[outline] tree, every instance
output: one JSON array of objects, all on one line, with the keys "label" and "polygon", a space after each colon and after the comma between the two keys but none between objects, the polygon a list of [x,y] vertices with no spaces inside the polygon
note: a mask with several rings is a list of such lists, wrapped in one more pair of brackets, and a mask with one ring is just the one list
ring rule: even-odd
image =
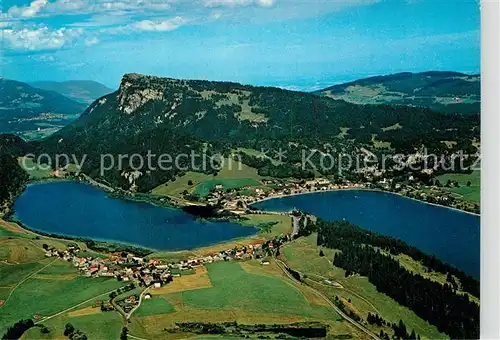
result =
[{"label": "tree", "polygon": [[469,187],[471,186],[471,181],[470,180],[466,182],[468,183],[466,184],[468,188]]},{"label": "tree", "polygon": [[48,245],[44,243],[43,246],[42,244],[43,249],[48,250],[49,246]]},{"label": "tree", "polygon": [[29,329],[34,326],[34,322],[30,319],[24,319],[26,320],[21,320],[16,323],[12,326],[8,328],[6,333],[2,336],[2,339],[18,339]]},{"label": "tree", "polygon": [[123,327],[122,330],[120,337],[120,340],[127,340],[128,336],[128,329],[125,327]]},{"label": "tree", "polygon": [[65,326],[64,335],[67,336],[68,336],[74,333],[75,329],[73,325],[69,323],[68,322]]},{"label": "tree", "polygon": [[45,325],[41,325],[41,327],[40,332],[44,334],[48,334],[50,331]]},{"label": "tree", "polygon": [[323,251],[321,248],[319,254],[320,257],[324,257],[325,256]]},{"label": "tree", "polygon": [[190,186],[194,185],[193,184],[192,180],[188,180],[188,185]]}]

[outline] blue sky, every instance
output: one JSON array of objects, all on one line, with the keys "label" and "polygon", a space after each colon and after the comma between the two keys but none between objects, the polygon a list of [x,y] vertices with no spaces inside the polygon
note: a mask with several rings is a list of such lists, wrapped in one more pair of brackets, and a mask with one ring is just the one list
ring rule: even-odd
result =
[{"label": "blue sky", "polygon": [[480,55],[480,24],[479,5],[477,1],[456,0],[254,0],[3,0],[0,18],[1,39],[0,74],[4,77],[23,81],[50,80],[91,79],[116,88],[124,73],[134,72],[179,78],[222,80],[309,90],[366,76],[408,71],[447,70],[479,73]]}]

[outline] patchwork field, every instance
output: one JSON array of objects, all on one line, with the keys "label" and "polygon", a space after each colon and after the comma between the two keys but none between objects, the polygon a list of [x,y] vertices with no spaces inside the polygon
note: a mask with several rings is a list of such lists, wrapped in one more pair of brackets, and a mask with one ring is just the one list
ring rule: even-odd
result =
[{"label": "patchwork field", "polygon": [[46,258],[43,244],[48,244],[60,249],[65,247],[70,241],[52,239],[43,237],[38,237],[21,229],[14,224],[1,221],[0,232],[0,286],[0,334],[3,334],[6,328],[23,318],[33,318],[36,314],[42,317],[55,314],[79,304],[87,300],[122,286],[124,282],[119,282],[113,279],[98,278],[94,279],[77,277],[77,272],[72,264],[57,258]]},{"label": "patchwork field", "polygon": [[240,187],[261,185],[260,181],[261,177],[258,175],[257,170],[239,162],[229,159],[225,159],[223,167],[216,176],[195,172],[188,172],[183,176],[174,181],[163,184],[152,190],[153,195],[158,195],[178,197],[182,197],[182,193],[186,190],[190,193],[195,193],[204,196],[208,194],[209,190],[218,184],[223,184],[227,189],[242,188]]},{"label": "patchwork field", "polygon": [[[153,297],[148,303],[146,314],[136,313],[132,319],[131,332],[134,336],[162,338],[167,336],[161,329],[174,327],[175,322],[186,321],[219,322],[236,321],[242,323],[283,323],[313,320],[321,320],[334,325],[333,329],[336,334],[352,334],[352,330],[341,321],[339,316],[329,307],[325,306],[325,302],[305,292],[285,276],[277,266],[263,266],[257,261],[248,261],[243,263],[233,262],[218,262],[206,265],[206,270],[200,269],[197,273],[184,278],[194,279],[196,283],[175,285],[177,279],[182,280],[183,278],[175,278],[170,288],[164,288],[151,290]],[[169,311],[161,314],[157,311]],[[160,299],[167,301],[168,305]]]},{"label": "patchwork field", "polygon": [[[351,309],[365,319],[369,312],[379,314],[387,320],[396,323],[402,318],[408,329],[413,329],[425,339],[438,339],[447,338],[447,336],[439,332],[436,328],[420,318],[411,310],[400,305],[392,299],[376,290],[366,277],[356,275],[345,278],[345,271],[332,265],[332,261],[335,250],[321,248],[325,256],[319,256],[320,247],[316,246],[316,233],[306,238],[299,238],[285,245],[282,250],[282,259],[294,269],[307,276],[307,282],[313,287],[323,292],[332,299],[336,296],[349,302]],[[380,329],[376,328],[372,329],[378,333]]]},{"label": "patchwork field", "polygon": [[39,327],[35,327],[27,331],[21,339],[25,340],[52,339],[68,339],[64,334],[64,328],[67,322],[72,324],[75,328],[81,330],[90,339],[119,339],[123,325],[123,321],[119,313],[113,311],[109,312],[101,312],[98,307],[91,307],[89,306],[54,318],[42,323],[50,330],[48,334],[42,333]]}]

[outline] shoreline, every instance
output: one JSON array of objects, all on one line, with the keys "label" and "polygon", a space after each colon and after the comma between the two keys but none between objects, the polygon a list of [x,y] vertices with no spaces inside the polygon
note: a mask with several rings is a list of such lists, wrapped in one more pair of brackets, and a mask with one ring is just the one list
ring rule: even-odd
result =
[{"label": "shoreline", "polygon": [[418,199],[417,198],[409,197],[399,193],[373,188],[360,187],[358,188],[345,188],[333,189],[321,190],[306,192],[290,194],[286,194],[278,195],[257,200],[251,203],[250,206],[259,203],[274,199],[277,199],[302,195],[314,194],[327,192],[348,191],[371,191],[375,192],[386,193],[409,199],[423,204],[427,204],[433,206],[450,209],[459,212],[479,217],[482,215],[476,213],[467,211],[460,209],[443,205],[437,203],[433,203]]}]

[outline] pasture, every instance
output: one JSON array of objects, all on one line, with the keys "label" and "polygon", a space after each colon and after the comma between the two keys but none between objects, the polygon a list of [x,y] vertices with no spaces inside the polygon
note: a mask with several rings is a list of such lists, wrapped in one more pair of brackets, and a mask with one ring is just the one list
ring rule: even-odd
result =
[{"label": "pasture", "polygon": [[[330,324],[333,334],[353,334],[351,327],[343,322],[332,308],[325,306],[325,301],[321,300],[287,278],[276,265],[263,266],[257,261],[235,262],[226,262],[222,261],[206,265],[206,270],[196,268],[200,275],[195,274],[183,277],[175,277],[173,283],[164,287],[150,291],[154,299],[163,298],[173,307],[173,311],[161,314],[153,309],[150,315],[138,313],[132,317],[130,328],[132,335],[146,338],[167,339],[172,335],[161,329],[174,327],[176,322],[187,322],[191,321],[208,322],[227,322],[236,321],[240,323],[253,324],[283,323],[318,320]],[[175,287],[176,281],[186,279],[182,286]],[[157,303],[161,309],[168,308],[162,301]],[[187,279],[197,283],[188,284]]]},{"label": "pasture", "polygon": [[[479,170],[475,170],[469,174],[444,174],[437,177],[443,187],[448,181],[448,180],[455,181],[459,183],[460,187],[449,187],[451,188],[444,187],[443,188],[458,195],[464,199],[467,200],[478,203],[480,202],[480,183],[481,183]],[[471,186],[466,186],[469,181],[471,182]]]},{"label": "pasture", "polygon": [[220,179],[215,179],[207,180],[203,182],[196,186],[193,193],[200,196],[200,197],[204,197],[208,195],[212,189],[219,185],[222,185],[222,190],[226,191],[246,187],[251,187],[260,186],[262,183],[252,178],[232,178],[224,179],[218,178]]},{"label": "pasture", "polygon": [[101,278],[91,278],[77,277],[69,280],[29,278],[17,287],[12,294],[9,299],[0,309],[0,333],[7,327],[17,321],[24,318],[31,318],[37,314],[41,316],[49,316],[78,304],[124,285],[123,282],[119,282],[113,279]]},{"label": "pasture", "polygon": [[[48,334],[41,333],[39,327],[35,327],[27,331],[23,336],[22,340],[55,339],[68,339],[63,334],[66,323],[71,323],[75,328],[80,330],[87,335],[88,339],[118,339],[120,335],[123,324],[122,318],[118,313],[113,311],[107,312],[101,312],[98,307],[87,307],[82,309],[85,313],[79,310],[58,316],[43,323],[49,330]],[[96,309],[90,314],[91,309]]]},{"label": "pasture", "polygon": [[235,309],[276,314],[297,315],[309,317],[337,317],[334,312],[311,306],[299,290],[295,287],[277,277],[247,273],[239,263],[228,263],[218,262],[207,265],[208,273],[213,287],[182,292],[184,302],[187,306],[205,309]]},{"label": "pasture", "polygon": [[139,308],[135,311],[135,315],[139,317],[143,317],[153,315],[162,314],[166,314],[171,313],[175,311],[174,307],[168,301],[162,297],[152,297],[151,299],[147,299],[142,302]]},{"label": "pasture", "polygon": [[[152,190],[152,194],[162,196],[171,196],[181,198],[184,191],[191,193],[203,194],[209,190],[217,184],[225,184],[233,188],[237,188],[248,185],[261,185],[260,181],[261,177],[258,175],[257,170],[237,161],[225,157],[223,166],[216,176],[207,174],[189,171],[185,175],[167,183],[161,185]],[[217,182],[222,181],[222,183]]]}]

